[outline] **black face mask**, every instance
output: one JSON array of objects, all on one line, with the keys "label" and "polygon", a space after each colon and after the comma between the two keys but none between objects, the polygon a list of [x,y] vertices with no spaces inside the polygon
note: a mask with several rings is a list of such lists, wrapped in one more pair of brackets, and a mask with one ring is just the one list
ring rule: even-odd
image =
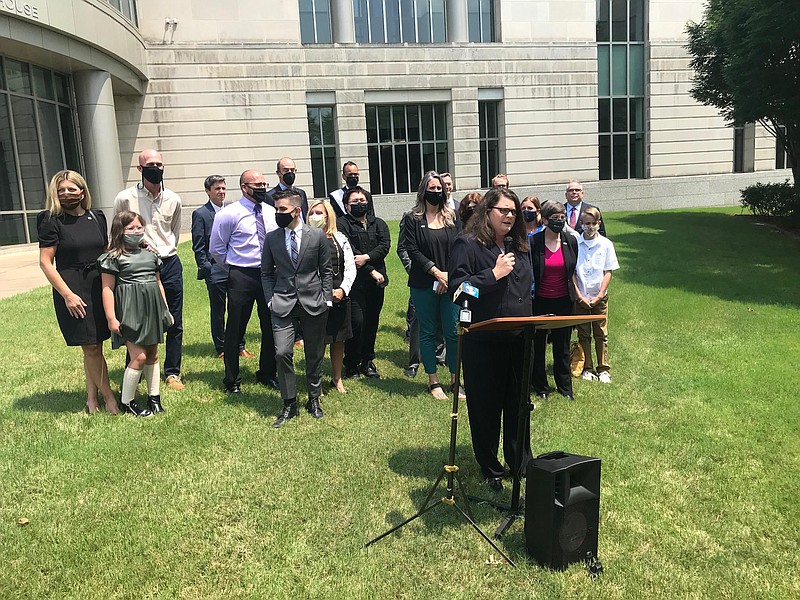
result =
[{"label": "black face mask", "polygon": [[261,203],[266,201],[267,197],[267,192],[266,188],[253,188],[249,186],[248,187],[250,190],[250,194],[256,203]]},{"label": "black face mask", "polygon": [[359,182],[359,176],[356,174],[351,174],[346,177],[346,187],[349,188],[353,188],[357,186]]},{"label": "black face mask", "polygon": [[163,171],[161,168],[154,166],[142,166],[142,175],[145,180],[155,185],[161,184],[163,180]]},{"label": "black face mask", "polygon": [[288,172],[283,175],[283,181],[286,186],[291,187],[294,183],[296,179],[296,176],[294,172]]},{"label": "black face mask", "polygon": [[284,228],[290,225],[294,219],[294,215],[292,211],[288,213],[276,213],[275,215],[276,223],[279,227]]},{"label": "black face mask", "polygon": [[537,212],[532,210],[523,210],[522,213],[523,218],[525,222],[531,222],[536,221],[537,217]]},{"label": "black face mask", "polygon": [[360,218],[367,214],[367,203],[358,203],[354,204],[349,204],[350,209],[350,213],[353,217]]},{"label": "black face mask", "polygon": [[555,233],[559,233],[562,232],[566,223],[563,219],[554,220],[550,219],[552,220],[548,220],[548,228]]},{"label": "black face mask", "polygon": [[433,206],[440,206],[444,204],[446,198],[444,192],[440,191],[434,191],[426,190],[424,193],[424,198],[427,203]]}]

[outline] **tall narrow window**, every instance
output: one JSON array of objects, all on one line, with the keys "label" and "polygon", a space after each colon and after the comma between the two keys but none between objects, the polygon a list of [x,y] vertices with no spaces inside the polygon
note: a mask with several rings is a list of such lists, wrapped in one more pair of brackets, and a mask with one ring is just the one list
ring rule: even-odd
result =
[{"label": "tall narrow window", "polygon": [[353,0],[355,36],[358,43],[388,44],[407,43],[446,43],[446,29],[445,0]]},{"label": "tall narrow window", "polygon": [[[785,148],[780,139],[776,136],[775,152],[776,156],[775,167],[777,169],[783,169],[787,168],[788,160],[787,153]],[[780,129],[785,136],[786,130],[785,126],[780,126]]]},{"label": "tall narrow window", "polygon": [[54,173],[65,168],[82,171],[75,117],[75,109],[69,77],[42,67],[0,56],[0,246],[37,241],[36,214],[44,208],[47,182]]},{"label": "tall narrow window", "polygon": [[733,161],[733,173],[740,173],[745,171],[745,126],[735,126],[733,129],[734,136]]},{"label": "tall narrow window", "polygon": [[467,4],[468,16],[469,41],[479,43],[495,42],[494,29],[494,21],[493,4],[494,0],[468,0]]},{"label": "tall narrow window", "polygon": [[301,37],[301,43],[306,44],[327,44],[332,42],[332,34],[330,8],[330,0],[299,0],[300,29]]},{"label": "tall narrow window", "polygon": [[499,156],[499,101],[479,101],[479,126],[481,173],[481,188],[489,188],[491,180],[497,173],[501,172]]},{"label": "tall narrow window", "polygon": [[309,143],[311,158],[314,198],[325,198],[329,192],[337,188],[339,181],[337,170],[336,148],[334,126],[334,106],[308,106],[307,111],[308,119]]},{"label": "tall narrow window", "polygon": [[417,105],[366,105],[367,139],[371,188],[373,193],[384,194],[415,192],[425,172],[429,170],[449,171],[446,104],[421,104]]},{"label": "tall narrow window", "polygon": [[644,0],[597,0],[598,120],[598,130],[599,178],[606,179],[644,178],[645,174],[645,14]]}]

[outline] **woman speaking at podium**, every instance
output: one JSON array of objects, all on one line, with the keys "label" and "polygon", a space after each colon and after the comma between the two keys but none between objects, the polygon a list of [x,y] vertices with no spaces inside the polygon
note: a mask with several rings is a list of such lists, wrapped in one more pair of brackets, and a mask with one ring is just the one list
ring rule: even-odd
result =
[{"label": "woman speaking at podium", "polygon": [[[456,239],[449,260],[449,292],[452,296],[465,281],[478,289],[478,298],[469,297],[473,324],[497,317],[530,317],[532,308],[530,294],[532,273],[525,227],[522,219],[519,199],[513,191],[501,188],[491,188],[477,207],[463,235]],[[512,464],[519,451],[516,438],[523,370],[523,335],[519,332],[475,332],[462,336],[462,362],[473,448],[485,482],[492,491],[498,492],[503,489],[502,481],[505,471],[498,457],[498,450],[502,418],[503,452],[506,463]],[[521,464],[526,464],[531,455],[529,439],[525,439]]]}]

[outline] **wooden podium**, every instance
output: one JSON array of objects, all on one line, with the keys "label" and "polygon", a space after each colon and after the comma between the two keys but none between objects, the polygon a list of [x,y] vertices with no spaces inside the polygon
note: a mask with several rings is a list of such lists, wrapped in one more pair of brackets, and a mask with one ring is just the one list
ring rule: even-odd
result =
[{"label": "wooden podium", "polygon": [[606,319],[604,315],[572,315],[566,316],[546,315],[531,317],[504,317],[487,320],[469,326],[466,330],[466,334],[481,332],[511,332],[520,331],[524,338],[523,370],[521,388],[519,392],[519,403],[517,437],[518,456],[513,457],[513,462],[510,466],[513,480],[511,505],[507,506],[488,499],[469,496],[471,500],[487,503],[498,508],[506,513],[501,523],[495,531],[494,537],[498,539],[515,520],[523,515],[524,503],[521,497],[521,479],[524,473],[525,465],[521,464],[524,450],[524,441],[530,432],[530,418],[523,418],[535,408],[531,401],[530,386],[533,338],[536,330],[558,329]]}]

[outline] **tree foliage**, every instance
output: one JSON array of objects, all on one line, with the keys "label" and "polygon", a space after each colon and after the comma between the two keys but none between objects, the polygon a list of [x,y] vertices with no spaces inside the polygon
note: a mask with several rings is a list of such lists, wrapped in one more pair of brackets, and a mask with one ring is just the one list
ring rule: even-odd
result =
[{"label": "tree foliage", "polygon": [[796,185],[800,180],[800,0],[708,0],[703,21],[699,23],[690,22],[687,27],[689,41],[687,47],[692,56],[691,66],[695,72],[691,94],[698,101],[718,108],[726,120],[737,125],[757,121],[779,139],[786,150]]}]

